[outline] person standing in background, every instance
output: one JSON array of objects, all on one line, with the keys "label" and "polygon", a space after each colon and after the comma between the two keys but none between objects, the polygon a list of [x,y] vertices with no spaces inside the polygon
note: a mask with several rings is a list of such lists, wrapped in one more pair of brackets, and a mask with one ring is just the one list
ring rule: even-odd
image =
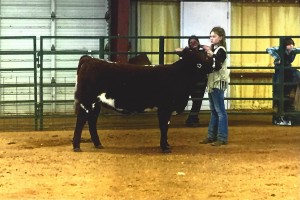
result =
[{"label": "person standing in background", "polygon": [[[207,84],[207,75],[199,74],[199,80],[194,86],[192,90],[191,96],[192,100],[192,106],[189,112],[188,118],[187,118],[185,122],[186,126],[191,127],[196,127],[200,126],[199,118],[199,114],[202,104],[202,100],[204,96]],[[199,39],[196,35],[191,35],[188,39],[188,48],[192,49],[196,49],[200,51],[205,51],[201,48],[200,44]],[[180,52],[184,49],[180,48],[178,48],[174,51],[179,52]]]},{"label": "person standing in background", "polygon": [[[295,48],[295,44],[292,38],[288,37],[284,39],[284,68],[283,81],[284,83],[291,82],[296,83],[291,85],[284,85],[284,97],[292,98],[295,95],[291,94],[296,92],[297,85],[300,81],[300,72],[296,69],[292,67],[292,63],[295,59],[296,55],[300,53],[300,48]],[[274,58],[275,72],[273,76],[273,81],[275,84],[273,87],[273,95],[279,99],[280,89],[278,85],[275,85],[279,83],[280,68],[281,60],[279,53],[279,46],[274,47],[270,47],[265,50]],[[277,116],[279,117],[273,116],[273,123],[277,125],[292,125],[292,121],[286,116]],[[289,108],[293,107],[293,101],[289,100],[284,101],[284,111],[289,110]],[[278,110],[279,102],[277,100],[273,102],[273,106],[274,110]],[[294,97],[294,104],[297,104],[296,100]]]}]

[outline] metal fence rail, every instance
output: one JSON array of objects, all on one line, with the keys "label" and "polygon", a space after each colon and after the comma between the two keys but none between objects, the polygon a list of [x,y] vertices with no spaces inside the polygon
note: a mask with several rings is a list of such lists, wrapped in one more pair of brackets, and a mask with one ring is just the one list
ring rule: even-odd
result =
[{"label": "metal fence rail", "polygon": [[[0,56],[5,55],[30,55],[32,60],[31,67],[25,67],[13,68],[3,67],[0,61],[0,93],[1,97],[0,102],[1,106],[0,115],[0,120],[2,123],[2,130],[5,131],[6,124],[10,122],[18,124],[28,129],[41,130],[57,129],[58,126],[64,129],[69,129],[73,127],[75,122],[75,118],[73,106],[74,101],[73,96],[76,77],[76,71],[79,57],[86,54],[101,58],[107,58],[112,55],[117,54],[136,55],[142,53],[158,55],[159,59],[159,64],[164,64],[165,55],[174,54],[174,51],[165,52],[165,44],[168,39],[173,39],[177,40],[189,38],[187,37],[171,37],[167,36],[153,37],[131,37],[101,36],[97,37],[79,36],[74,37],[70,36],[40,36],[39,52],[37,50],[36,37],[31,37],[0,37],[0,40],[20,40],[24,39],[32,41],[31,46],[25,47],[31,50],[6,50],[0,45]],[[144,39],[159,40],[159,44],[158,51],[152,52],[141,52],[137,51],[125,52],[114,52],[105,50],[105,45],[113,39],[139,40]],[[228,110],[228,114],[282,115],[286,114],[300,117],[300,113],[295,111],[285,111],[283,107],[286,99],[283,94],[284,85],[293,84],[291,83],[283,83],[283,77],[281,77],[279,84],[281,93],[279,98],[272,97],[264,98],[244,98],[226,97],[227,102],[239,100],[244,101],[248,100],[267,101],[279,100],[280,104],[277,114],[272,110]],[[57,42],[61,40],[67,42],[71,41],[81,43],[82,41],[93,40],[94,47],[88,49],[84,48],[68,49],[52,45],[53,41]],[[26,82],[21,82],[17,81],[13,83],[9,82],[3,80],[1,74],[6,72],[17,73],[24,73],[29,72],[33,79]],[[12,94],[18,96],[23,87],[32,92],[27,92],[33,98],[25,99],[16,98],[15,100],[7,100],[8,93],[4,90],[16,91]],[[278,44],[282,44],[284,36],[232,36],[227,39],[246,39],[267,38],[278,39]],[[263,85],[270,86],[274,85],[270,77],[270,82],[259,83],[255,82],[239,82],[231,81],[229,85]],[[9,113],[5,112],[5,108],[21,106],[30,108],[32,112],[19,112]],[[267,70],[274,69],[274,67],[260,67],[254,66],[242,67],[230,66],[229,69],[237,69],[241,70],[250,69],[254,69]],[[228,54],[268,54],[264,51],[229,51]],[[53,63],[60,63],[68,63],[59,65],[53,66]],[[300,36],[293,36],[293,38],[300,38]],[[282,71],[284,66],[280,66]],[[201,113],[210,113],[208,111]],[[29,122],[22,123],[27,120]]]}]

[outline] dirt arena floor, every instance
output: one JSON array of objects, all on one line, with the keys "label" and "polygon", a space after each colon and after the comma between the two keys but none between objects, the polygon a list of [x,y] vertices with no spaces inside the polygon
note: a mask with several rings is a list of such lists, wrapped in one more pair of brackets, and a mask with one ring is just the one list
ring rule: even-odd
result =
[{"label": "dirt arena floor", "polygon": [[159,132],[155,115],[136,115],[131,116],[112,116],[99,119],[99,132],[101,140],[105,148],[100,150],[93,148],[86,129],[83,134],[82,153],[73,153],[71,145],[73,130],[24,132],[0,132],[0,198],[4,200],[9,199],[59,199],[139,200],[203,200],[208,199],[247,200],[300,200],[300,126],[282,127],[271,125],[271,116],[251,116],[229,115],[229,144],[225,146],[215,147],[198,143],[207,135],[208,115],[201,118],[201,126],[196,128],[188,128],[184,126],[185,115],[173,116],[169,133],[169,142],[172,147],[172,154],[161,154],[159,147]]}]

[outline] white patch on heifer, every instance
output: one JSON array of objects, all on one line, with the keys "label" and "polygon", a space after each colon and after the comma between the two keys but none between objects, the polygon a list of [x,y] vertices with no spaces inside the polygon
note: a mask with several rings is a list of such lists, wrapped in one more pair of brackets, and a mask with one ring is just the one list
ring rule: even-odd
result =
[{"label": "white patch on heifer", "polygon": [[114,99],[110,99],[106,98],[106,93],[103,93],[98,96],[98,97],[102,103],[103,103],[109,106],[110,107],[115,109],[119,111],[124,111],[121,109],[117,109],[115,106],[115,101]]},{"label": "white patch on heifer", "polygon": [[[99,98],[101,102],[114,109],[120,112],[122,112],[125,110],[118,108],[116,108],[115,105],[115,101],[114,99],[106,98],[106,93],[103,93],[99,95],[98,98]],[[157,111],[157,107],[152,107],[154,108],[148,108],[144,109],[144,112],[152,112]]]}]

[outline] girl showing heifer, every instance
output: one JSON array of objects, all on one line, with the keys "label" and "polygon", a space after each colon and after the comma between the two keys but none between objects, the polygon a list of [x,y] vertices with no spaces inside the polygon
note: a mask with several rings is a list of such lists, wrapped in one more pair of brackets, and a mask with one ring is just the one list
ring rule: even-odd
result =
[{"label": "girl showing heifer", "polygon": [[226,49],[225,32],[223,28],[219,27],[215,27],[210,31],[211,50],[207,50],[207,54],[209,57],[213,57],[214,62],[214,66],[216,70],[208,75],[208,95],[210,104],[211,114],[208,130],[208,137],[200,143],[205,144],[211,143],[214,146],[218,146],[227,144],[228,140],[228,122],[227,113],[225,109],[224,98],[224,93],[227,88],[229,80],[229,75],[225,61],[227,56]]}]

